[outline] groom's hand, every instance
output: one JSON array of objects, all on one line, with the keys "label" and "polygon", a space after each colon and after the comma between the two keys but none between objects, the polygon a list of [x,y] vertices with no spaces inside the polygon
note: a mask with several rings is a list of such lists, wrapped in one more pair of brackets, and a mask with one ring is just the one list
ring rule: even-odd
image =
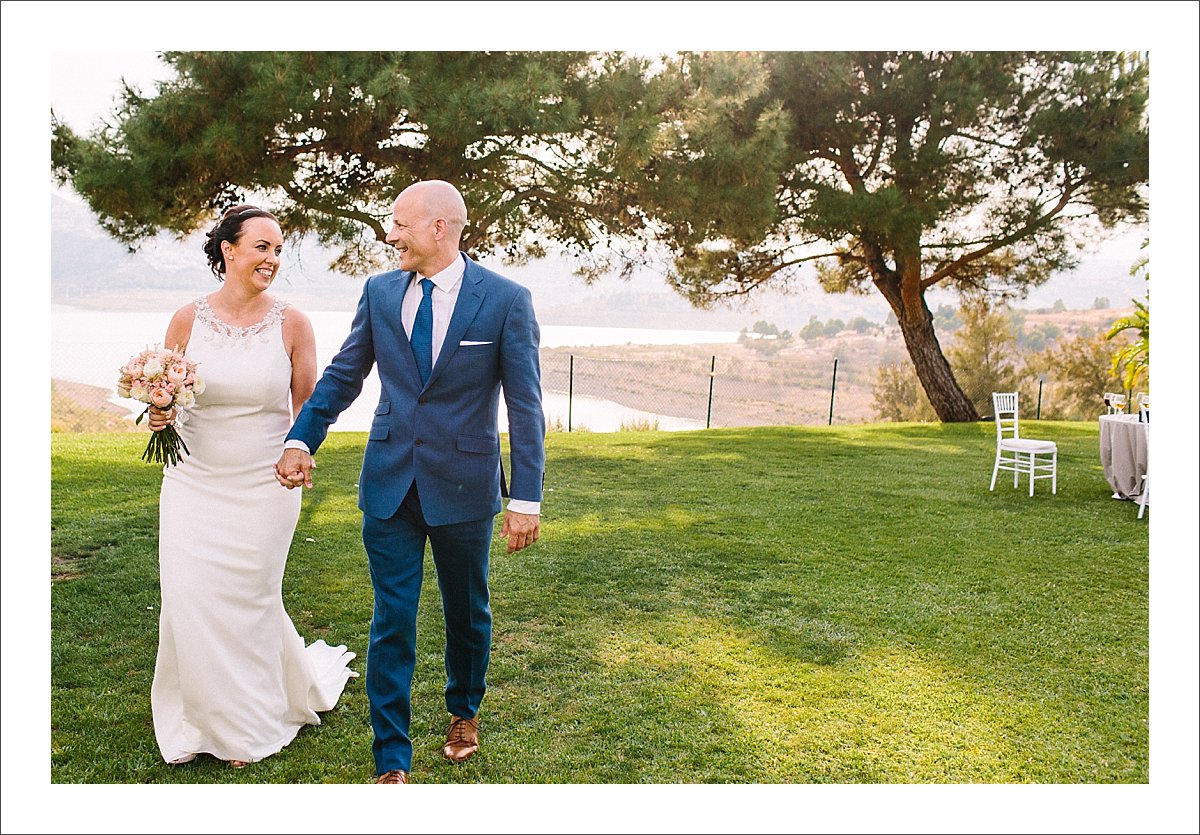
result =
[{"label": "groom's hand", "polygon": [[281,486],[290,489],[301,486],[309,488],[313,487],[311,471],[316,468],[316,463],[310,454],[301,449],[291,448],[285,449],[279,460],[274,466],[275,477]]},{"label": "groom's hand", "polygon": [[520,550],[530,545],[540,537],[540,516],[535,514],[525,514],[506,510],[503,518],[500,536],[507,540],[507,552],[512,553]]}]

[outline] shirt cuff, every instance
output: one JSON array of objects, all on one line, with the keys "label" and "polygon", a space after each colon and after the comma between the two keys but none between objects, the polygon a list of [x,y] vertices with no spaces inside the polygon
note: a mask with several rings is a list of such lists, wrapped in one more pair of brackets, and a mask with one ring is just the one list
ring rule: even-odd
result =
[{"label": "shirt cuff", "polygon": [[541,502],[514,499],[510,499],[508,504],[507,509],[513,512],[531,515],[540,515],[540,508]]},{"label": "shirt cuff", "polygon": [[298,439],[285,440],[284,449],[300,449],[307,453],[311,454],[311,451],[306,443]]}]

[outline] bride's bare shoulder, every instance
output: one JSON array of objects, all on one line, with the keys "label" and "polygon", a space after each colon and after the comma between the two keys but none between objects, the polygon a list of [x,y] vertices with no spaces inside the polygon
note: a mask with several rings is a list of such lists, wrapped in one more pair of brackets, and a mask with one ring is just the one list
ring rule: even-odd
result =
[{"label": "bride's bare shoulder", "polygon": [[283,313],[284,328],[292,327],[312,328],[310,317],[293,304],[288,303],[284,308]]},{"label": "bride's bare shoulder", "polygon": [[190,301],[177,309],[172,316],[172,321],[182,320],[189,320],[195,317],[196,313],[196,301]]},{"label": "bride's bare shoulder", "polygon": [[195,302],[189,302],[175,311],[168,325],[164,344],[165,348],[184,350],[189,342],[196,313]]}]

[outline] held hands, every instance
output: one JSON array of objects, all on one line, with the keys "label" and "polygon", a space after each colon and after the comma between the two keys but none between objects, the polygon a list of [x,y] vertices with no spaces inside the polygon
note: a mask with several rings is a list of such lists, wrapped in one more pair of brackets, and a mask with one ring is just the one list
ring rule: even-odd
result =
[{"label": "held hands", "polygon": [[511,553],[521,550],[539,539],[540,533],[540,516],[535,514],[525,514],[506,510],[503,518],[500,536],[507,540],[507,552]]},{"label": "held hands", "polygon": [[288,489],[302,486],[309,488],[313,486],[311,471],[316,468],[316,463],[312,456],[301,449],[291,448],[285,449],[279,460],[274,466],[274,474],[280,485]]},{"label": "held hands", "polygon": [[176,415],[174,407],[166,410],[160,409],[152,404],[148,407],[149,425],[150,431],[159,432],[163,431],[166,427],[174,424]]}]

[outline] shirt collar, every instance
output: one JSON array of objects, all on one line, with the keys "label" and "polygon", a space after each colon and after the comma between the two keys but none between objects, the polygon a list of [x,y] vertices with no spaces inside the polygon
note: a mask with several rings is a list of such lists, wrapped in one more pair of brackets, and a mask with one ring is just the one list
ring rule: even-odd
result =
[{"label": "shirt collar", "polygon": [[461,253],[451,264],[437,274],[430,276],[423,276],[418,273],[414,274],[413,282],[418,282],[423,278],[428,277],[434,284],[438,288],[445,292],[451,292],[464,274],[466,265]]}]

